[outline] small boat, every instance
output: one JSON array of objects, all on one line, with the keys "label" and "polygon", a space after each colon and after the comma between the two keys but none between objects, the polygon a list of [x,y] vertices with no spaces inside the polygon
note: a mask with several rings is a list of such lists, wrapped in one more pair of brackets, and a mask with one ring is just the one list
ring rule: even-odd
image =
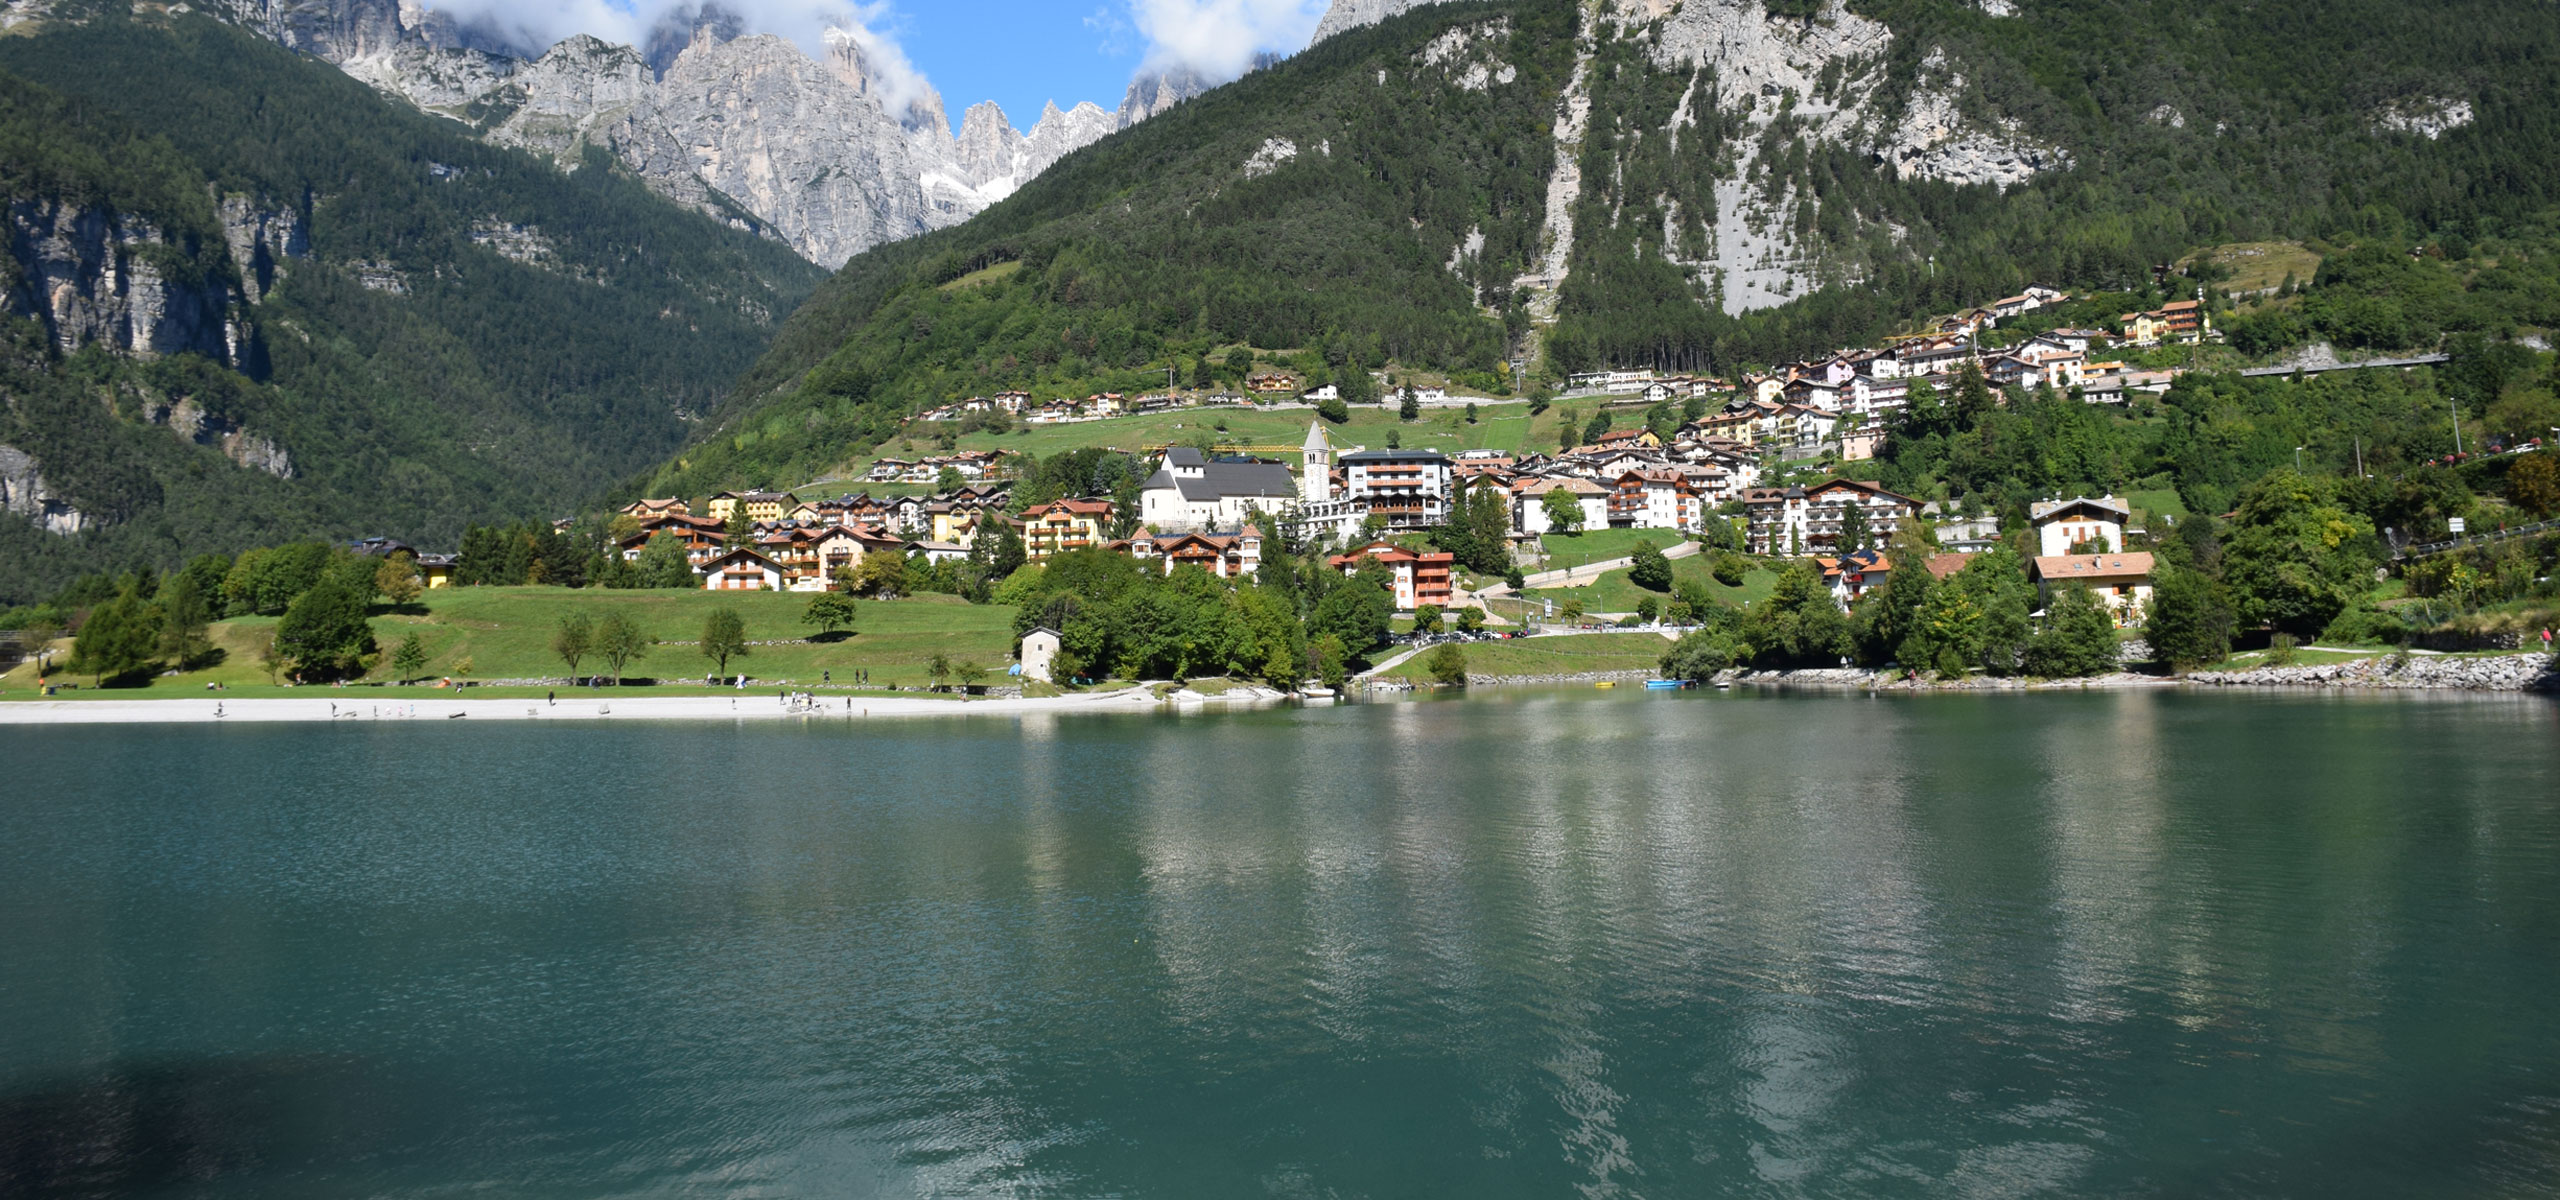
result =
[{"label": "small boat", "polygon": [[1613,689],[1616,685],[1616,681],[1611,681],[1605,680],[1596,682],[1592,685],[1598,689]]},{"label": "small boat", "polygon": [[1645,681],[1644,686],[1647,690],[1670,690],[1683,689],[1693,685],[1688,681],[1672,679],[1656,679]]}]

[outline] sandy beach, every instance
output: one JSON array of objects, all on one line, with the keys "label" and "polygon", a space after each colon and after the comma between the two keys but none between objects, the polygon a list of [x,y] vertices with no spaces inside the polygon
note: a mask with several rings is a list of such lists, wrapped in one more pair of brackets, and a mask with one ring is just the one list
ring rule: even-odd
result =
[{"label": "sandy beach", "polygon": [[1157,709],[1268,703],[1280,698],[1279,693],[1246,688],[1213,697],[1186,691],[1161,700],[1143,686],[1109,692],[1044,698],[970,700],[816,694],[812,703],[785,702],[769,692],[728,697],[598,697],[584,692],[557,700],[445,698],[367,702],[362,696],[237,699],[217,697],[174,699],[31,701],[0,704],[0,724],[268,723],[273,722],[511,720],[515,721],[856,719],[911,717],[996,716],[1072,712],[1139,712]]}]

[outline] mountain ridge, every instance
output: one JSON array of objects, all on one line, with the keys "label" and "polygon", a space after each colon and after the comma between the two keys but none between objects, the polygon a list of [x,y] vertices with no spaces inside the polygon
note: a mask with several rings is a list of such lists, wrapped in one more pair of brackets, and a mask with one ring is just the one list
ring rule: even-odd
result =
[{"label": "mountain ridge", "polygon": [[[659,489],[796,482],[865,449],[907,413],[974,393],[1138,390],[1239,345],[1307,365],[1309,378],[1399,367],[1487,377],[1516,356],[1547,376],[1614,365],[1721,372],[1865,343],[1915,314],[1973,305],[2035,283],[2131,292],[2195,247],[2317,232],[2519,218],[2560,201],[2548,150],[2559,146],[2560,29],[2521,20],[2514,0],[2468,0],[2448,19],[2363,2],[2318,21],[2223,0],[2180,0],[2170,22],[2127,0],[2075,0],[2002,14],[1941,0],[1773,5],[1754,0],[1446,1],[1347,26],[1292,58],[1075,156],[968,224],[857,256],[795,314],[713,427],[650,483]],[[954,325],[975,331],[932,363],[916,357]],[[1375,312],[1367,296],[1392,280],[1406,311]],[[1231,277],[1208,247],[1262,270]]]},{"label": "mountain ridge", "polygon": [[563,509],[681,445],[693,414],[709,412],[820,273],[780,244],[707,221],[655,195],[595,148],[572,174],[394,102],[338,72],[201,14],[136,17],[100,9],[0,40],[0,175],[10,185],[9,250],[0,260],[0,505],[24,519],[0,521],[0,597],[26,598],[103,563],[171,567],[189,554],[299,536],[392,536],[450,543],[465,525]]},{"label": "mountain ridge", "polygon": [[1063,155],[1206,90],[1206,81],[1181,70],[1144,74],[1133,80],[1116,115],[1088,101],[1060,111],[1053,102],[1028,131],[1017,131],[999,108],[954,132],[938,92],[889,77],[850,32],[830,30],[818,58],[783,37],[748,32],[744,21],[715,2],[678,13],[636,48],[578,33],[531,54],[411,0],[215,0],[215,11],[264,37],[329,62],[386,94],[470,125],[491,141],[544,153],[573,168],[584,145],[601,145],[670,198],[740,228],[780,237],[812,261],[832,268],[864,248],[961,222],[1001,199]]}]

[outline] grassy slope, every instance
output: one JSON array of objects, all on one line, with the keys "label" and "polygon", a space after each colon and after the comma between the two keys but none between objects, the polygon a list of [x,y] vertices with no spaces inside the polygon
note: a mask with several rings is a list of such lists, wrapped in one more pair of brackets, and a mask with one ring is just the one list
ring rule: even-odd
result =
[{"label": "grassy slope", "polygon": [[1649,541],[1658,549],[1668,550],[1683,540],[1675,531],[1656,529],[1610,529],[1586,530],[1577,534],[1547,534],[1541,536],[1540,543],[1551,561],[1543,566],[1523,570],[1553,569],[1630,555],[1636,541]]},{"label": "grassy slope", "polygon": [[[431,653],[425,675],[444,676],[469,657],[474,679],[565,677],[567,670],[547,649],[552,630],[565,613],[624,611],[662,641],[694,641],[710,613],[726,606],[741,613],[749,641],[805,638],[816,631],[799,621],[809,596],[771,593],[722,594],[690,591],[594,591],[525,587],[442,589],[430,593],[422,606],[400,611],[377,608],[371,624],[385,652],[414,631]],[[753,647],[749,657],[731,662],[732,673],[812,685],[829,669],[841,680],[855,668],[868,669],[875,684],[925,684],[924,663],[936,651],[988,668],[990,682],[999,682],[1010,657],[1012,607],[967,604],[949,596],[923,596],[898,601],[862,602],[854,636],[829,643]],[[275,619],[243,618],[214,625],[215,643],[226,651],[226,660],[207,670],[159,679],[149,689],[114,691],[128,697],[200,692],[208,681],[241,686],[266,684],[255,649]],[[712,665],[691,645],[662,645],[626,670],[633,676],[699,679]],[[24,666],[0,678],[0,688],[13,692],[33,685],[33,669]],[[590,658],[581,672],[599,671],[603,665]],[[374,672],[374,679],[389,678],[387,663]]]},{"label": "grassy slope", "polygon": [[[1594,633],[1462,645],[1471,675],[1541,675],[1654,670],[1670,642],[1655,633]],[[1420,655],[1385,673],[1386,677],[1419,681],[1430,678]]]},{"label": "grassy slope", "polygon": [[[1533,598],[1553,598],[1560,606],[1567,597],[1580,595],[1588,612],[1632,613],[1640,597],[1648,595],[1667,601],[1667,594],[1649,592],[1633,585],[1625,568],[1604,573],[1597,582],[1584,588],[1532,590],[1523,594]],[[1773,589],[1776,577],[1774,566],[1767,564],[1745,575],[1741,587],[1727,587],[1712,578],[1709,560],[1704,555],[1672,561],[1675,581],[1697,579],[1720,603],[1743,607],[1766,597]]]}]

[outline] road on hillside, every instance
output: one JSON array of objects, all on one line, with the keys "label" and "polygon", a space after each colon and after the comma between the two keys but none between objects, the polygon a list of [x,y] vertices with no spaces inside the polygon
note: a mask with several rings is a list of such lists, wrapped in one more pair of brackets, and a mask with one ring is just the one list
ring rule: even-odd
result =
[{"label": "road on hillside", "polygon": [[[1608,571],[1630,567],[1633,561],[1630,556],[1599,561],[1570,568],[1545,571],[1523,576],[1523,590],[1588,586]],[[1695,556],[1703,548],[1697,543],[1685,540],[1663,552],[1666,559],[1679,559]],[[1512,595],[1513,590],[1507,585],[1493,585],[1475,593],[1480,596]]]}]

